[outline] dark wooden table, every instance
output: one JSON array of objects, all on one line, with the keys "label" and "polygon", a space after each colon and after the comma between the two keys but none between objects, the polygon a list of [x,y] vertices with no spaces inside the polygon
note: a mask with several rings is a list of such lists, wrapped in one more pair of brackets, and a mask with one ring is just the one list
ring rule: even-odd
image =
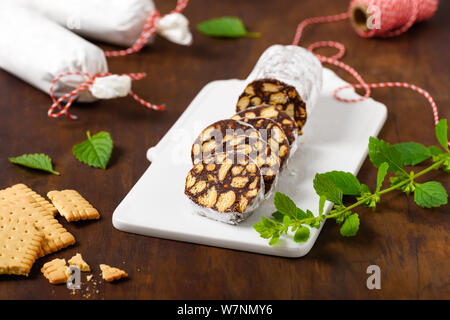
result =
[{"label": "dark wooden table", "polygon": [[[167,103],[167,111],[158,113],[145,109],[130,97],[84,105],[76,104],[71,111],[79,116],[79,120],[49,119],[46,114],[50,101],[48,96],[5,72],[0,70],[0,188],[23,182],[42,194],[54,189],[74,188],[84,195],[102,213],[101,221],[69,224],[59,217],[60,222],[77,238],[77,245],[38,260],[28,278],[9,276],[0,276],[0,299],[85,299],[83,295],[91,293],[90,299],[369,299],[405,299],[450,298],[449,206],[427,211],[417,207],[411,197],[396,193],[388,194],[375,212],[360,208],[361,229],[355,238],[341,238],[337,225],[331,222],[327,223],[310,253],[301,259],[280,258],[124,233],[113,228],[111,217],[114,210],[149,165],[144,153],[161,139],[204,85],[213,80],[246,77],[265,48],[274,43],[287,44],[291,42],[298,22],[307,17],[344,12],[349,0],[271,1],[221,1],[193,0],[185,12],[190,21],[194,36],[194,44],[190,47],[177,46],[161,38],[140,53],[127,57],[109,59],[110,70],[115,73],[146,71],[149,77],[133,84],[136,92],[156,103]],[[448,88],[450,69],[450,3],[442,0],[440,8],[432,20],[415,26],[406,34],[390,40],[362,39],[355,34],[348,21],[308,27],[301,44],[305,46],[316,40],[334,40],[343,42],[349,50],[343,60],[358,69],[369,82],[393,80],[411,82],[430,91],[439,106],[442,118],[450,116]],[[414,140],[428,145],[435,144],[433,120],[427,102],[422,96],[405,89],[379,89],[373,91],[373,98],[386,104],[389,110],[388,119],[379,136],[392,143]],[[85,282],[82,290],[74,295],[64,286],[51,286],[40,272],[41,265],[54,258],[68,258],[80,251],[93,268],[96,284]],[[72,146],[84,139],[86,130],[93,132],[109,130],[116,144],[107,171],[91,168],[76,161],[71,152]],[[194,30],[197,22],[224,15],[234,15],[243,18],[250,31],[259,31],[263,35],[258,39],[219,40],[205,37]],[[7,157],[42,151],[51,156],[61,176],[40,173],[10,164]],[[99,280],[99,263],[122,267],[129,272],[129,280],[107,285]],[[368,290],[366,286],[366,268],[373,263],[381,267],[381,290]],[[376,171],[366,159],[358,177],[372,187],[376,178]],[[449,178],[434,171],[430,176],[442,182],[449,191]],[[162,12],[170,10],[175,1],[161,1],[157,2]],[[338,71],[348,81],[354,80]]]}]

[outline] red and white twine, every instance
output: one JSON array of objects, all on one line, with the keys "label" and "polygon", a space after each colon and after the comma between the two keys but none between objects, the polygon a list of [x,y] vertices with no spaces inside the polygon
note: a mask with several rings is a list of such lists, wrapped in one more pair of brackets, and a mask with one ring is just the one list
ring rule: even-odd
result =
[{"label": "red and white twine", "polygon": [[[58,75],[52,80],[50,88],[50,95],[53,102],[48,111],[48,116],[52,118],[57,118],[65,114],[69,119],[73,120],[77,118],[75,115],[69,113],[68,111],[72,104],[81,92],[88,89],[93,84],[95,79],[101,77],[109,76],[114,74],[107,72],[94,75],[80,72],[67,72]],[[119,57],[138,52],[146,45],[149,39],[156,31],[158,22],[162,17],[158,10],[154,10],[149,15],[144,25],[142,32],[134,44],[128,49],[113,51],[105,51],[104,53],[106,57]],[[88,79],[73,90],[56,99],[53,92],[55,84],[62,78],[71,75],[83,76]],[[165,106],[153,104],[143,99],[131,90],[129,94],[137,101],[141,104],[150,109],[161,111],[164,110]],[[177,0],[177,4],[174,10],[167,14],[180,13],[187,5],[190,0]],[[131,73],[118,75],[127,75],[133,80],[139,80],[146,77],[146,73]]]},{"label": "red and white twine", "polygon": [[[145,23],[142,31],[140,35],[134,44],[130,48],[122,50],[112,51],[105,51],[105,57],[112,57],[125,56],[134,53],[139,52],[147,43],[150,37],[155,33],[157,28],[158,22],[162,17],[158,10],[155,10],[150,13]],[[177,0],[177,4],[175,8],[167,14],[180,13],[188,4],[189,0]]]},{"label": "red and white twine", "polygon": [[[351,16],[351,12],[356,5],[368,8],[375,6],[378,10],[380,21],[380,29],[374,29],[364,32],[355,28],[356,32],[363,37],[390,37],[399,35],[405,32],[416,22],[426,20],[432,17],[436,10],[438,5],[438,0],[352,0],[349,7],[349,11],[336,15],[317,17],[305,19],[298,25],[292,45],[298,45],[304,29],[309,24],[334,22],[347,19]],[[307,49],[315,54],[316,57],[323,63],[332,64],[350,73],[358,82],[357,84],[351,84],[339,88],[334,91],[334,96],[337,100],[345,102],[357,102],[362,101],[370,97],[371,92],[371,88],[400,87],[407,88],[422,94],[428,101],[431,107],[433,114],[434,123],[437,124],[439,120],[438,109],[435,102],[429,93],[425,90],[412,84],[404,82],[394,82],[366,83],[360,74],[353,68],[339,60],[345,53],[345,46],[341,43],[333,41],[320,41],[310,45]],[[363,96],[357,99],[345,99],[338,96],[338,92],[348,88],[362,88],[366,91]],[[331,57],[320,55],[313,52],[316,49],[321,47],[329,47],[337,49],[338,53]]]},{"label": "red and white twine", "polygon": [[[96,78],[110,76],[114,74],[107,72],[94,75],[91,75],[87,73],[77,72],[67,72],[57,76],[52,80],[50,88],[50,95],[53,102],[48,111],[48,117],[56,118],[62,115],[66,115],[69,119],[73,120],[77,118],[76,116],[69,113],[68,111],[73,102],[83,90],[87,90],[94,82]],[[61,78],[72,75],[82,76],[88,79],[75,89],[56,99],[53,92],[55,85]],[[160,111],[160,110],[164,110],[164,105],[156,105],[144,100],[132,91],[130,91],[130,95],[136,100],[147,108]],[[130,73],[128,74],[119,74],[119,76],[124,75],[129,76],[133,80],[139,80],[145,78],[147,73]]]}]

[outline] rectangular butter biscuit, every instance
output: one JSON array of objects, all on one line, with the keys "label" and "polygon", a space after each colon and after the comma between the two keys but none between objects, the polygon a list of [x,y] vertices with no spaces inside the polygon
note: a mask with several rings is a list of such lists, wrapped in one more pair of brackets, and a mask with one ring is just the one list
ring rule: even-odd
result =
[{"label": "rectangular butter biscuit", "polygon": [[26,213],[18,210],[14,210],[13,207],[5,203],[0,206],[0,274],[11,274],[28,276],[31,269],[41,250],[41,246],[44,239],[44,234],[36,228],[31,218]]},{"label": "rectangular butter biscuit", "polygon": [[57,208],[61,215],[65,217],[68,222],[83,220],[99,219],[100,215],[98,211],[85,199],[75,190],[66,190],[58,191],[54,190],[47,193],[48,198],[52,201],[53,205]]},{"label": "rectangular butter biscuit", "polygon": [[75,243],[75,239],[73,235],[68,232],[55,218],[52,213],[51,213],[43,207],[32,197],[23,192],[22,198],[18,195],[13,204],[9,201],[5,200],[0,200],[0,204],[9,207],[9,209],[15,212],[23,212],[32,220],[37,229],[44,234],[44,239],[41,246],[39,257],[55,252]]},{"label": "rectangular butter biscuit", "polygon": [[51,213],[55,216],[59,211],[48,201],[40,195],[24,184],[16,184],[11,187],[1,190],[0,191],[0,200],[13,200],[22,197],[26,195],[30,196],[46,210]]}]

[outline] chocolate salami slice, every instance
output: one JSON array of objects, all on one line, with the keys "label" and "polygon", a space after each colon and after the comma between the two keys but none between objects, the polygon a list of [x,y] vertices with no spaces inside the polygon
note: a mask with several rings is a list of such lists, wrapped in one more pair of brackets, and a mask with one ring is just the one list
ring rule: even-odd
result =
[{"label": "chocolate salami slice", "polygon": [[232,224],[236,224],[250,216],[252,211],[258,207],[264,197],[264,187],[262,174],[259,168],[253,160],[247,156],[239,153],[228,152],[216,154],[194,165],[187,175],[185,185],[185,194],[193,203],[196,213],[212,219]]},{"label": "chocolate salami slice", "polygon": [[[215,122],[203,130],[193,144],[191,151],[191,157],[193,164],[200,163],[203,158],[207,158],[212,155],[226,151],[227,145],[232,145],[233,142],[238,143],[235,141],[230,141],[234,138],[239,137],[244,137],[259,138],[259,132],[249,124],[238,120],[228,119]],[[241,138],[241,143],[244,138]]]},{"label": "chocolate salami slice", "polygon": [[252,107],[238,113],[232,117],[232,119],[244,121],[243,119],[248,118],[266,118],[271,119],[277,122],[282,128],[289,142],[292,154],[292,149],[296,147],[296,143],[298,132],[298,127],[296,123],[293,118],[289,116],[285,111],[279,110],[276,106],[272,105],[265,105],[257,107]]},{"label": "chocolate salami slice", "polygon": [[289,141],[288,141],[283,129],[274,120],[267,118],[242,118],[242,121],[251,124],[254,128],[258,130],[263,140],[268,143],[269,148],[271,153],[276,153],[278,157],[280,164],[280,170],[283,169],[289,156],[290,152]]},{"label": "chocolate salami slice", "polygon": [[239,98],[237,104],[237,112],[243,111],[250,107],[258,106],[268,104],[277,106],[279,109],[284,111],[295,120],[300,129],[298,134],[302,134],[301,129],[305,123],[307,118],[306,105],[299,95],[294,87],[275,79],[258,79],[248,84]]}]

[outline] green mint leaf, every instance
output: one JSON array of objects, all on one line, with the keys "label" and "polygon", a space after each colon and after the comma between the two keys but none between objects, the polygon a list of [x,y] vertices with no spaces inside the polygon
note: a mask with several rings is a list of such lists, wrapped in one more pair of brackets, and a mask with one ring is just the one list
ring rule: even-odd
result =
[{"label": "green mint leaf", "polygon": [[309,239],[310,233],[310,229],[304,226],[300,226],[297,230],[294,235],[294,241],[298,243],[301,242],[305,242]]},{"label": "green mint leaf", "polygon": [[361,195],[367,194],[371,194],[371,191],[369,187],[365,184],[361,184]]},{"label": "green mint leaf", "polygon": [[449,150],[448,143],[448,138],[447,134],[448,128],[447,123],[447,119],[441,119],[438,123],[435,128],[436,137],[442,147],[443,148],[448,151]]},{"label": "green mint leaf", "polygon": [[296,216],[298,220],[308,219],[309,218],[313,218],[314,216],[311,211],[308,210],[305,212],[299,208],[297,208],[297,212]]},{"label": "green mint leaf", "polygon": [[390,165],[386,162],[384,162],[379,166],[377,176],[377,183],[376,192],[377,194],[380,190],[386,176],[389,166]]},{"label": "green mint leaf", "polygon": [[342,204],[342,200],[343,194],[342,190],[335,185],[332,180],[328,178],[323,174],[316,174],[313,182],[313,186],[317,194],[324,197],[328,200],[336,204]]},{"label": "green mint leaf", "polygon": [[281,222],[283,222],[283,219],[284,215],[278,211],[277,211],[273,213],[272,214],[272,215],[276,221]]},{"label": "green mint leaf", "polygon": [[337,171],[327,172],[322,174],[333,182],[337,187],[341,189],[344,195],[354,195],[356,196],[361,194],[361,185],[357,178],[353,174],[349,172]]},{"label": "green mint leaf", "polygon": [[41,170],[57,175],[61,173],[54,171],[52,165],[52,161],[50,157],[44,154],[24,154],[17,157],[10,157],[9,160],[12,163],[24,166],[30,168],[34,169]]},{"label": "green mint leaf", "polygon": [[276,244],[278,241],[280,236],[279,233],[277,233],[273,235],[269,242],[269,246],[270,244],[271,246]]},{"label": "green mint leaf", "polygon": [[387,162],[389,165],[388,172],[395,172],[399,171],[407,174],[403,168],[402,154],[398,151],[388,143],[382,140],[370,136],[369,143],[369,157],[374,166],[378,168],[383,162]]},{"label": "green mint leaf", "polygon": [[447,204],[448,200],[448,195],[444,187],[439,182],[429,181],[431,182],[426,182],[422,184],[416,183],[414,193],[414,200],[419,207],[427,208],[438,207]]},{"label": "green mint leaf", "polygon": [[282,193],[278,192],[277,191],[274,197],[274,204],[277,210],[281,213],[288,216],[293,217],[296,215],[297,211],[297,207],[293,201],[286,195]]},{"label": "green mint leaf", "polygon": [[432,146],[428,147],[428,149],[432,156],[439,156],[439,155],[444,153],[444,151],[438,147],[436,146]]},{"label": "green mint leaf", "polygon": [[347,237],[354,236],[356,235],[359,228],[360,221],[357,213],[355,213],[347,217],[340,229],[340,231],[341,235]]},{"label": "green mint leaf", "polygon": [[324,196],[320,196],[319,203],[319,216],[322,216],[324,209],[324,207],[326,199]]},{"label": "green mint leaf", "polygon": [[202,22],[197,25],[197,29],[204,34],[208,36],[217,37],[235,38],[246,37],[252,37],[256,38],[261,35],[258,33],[248,33],[241,19],[234,17],[221,17],[212,19]]},{"label": "green mint leaf", "polygon": [[431,157],[431,153],[429,149],[423,145],[418,143],[412,142],[408,142],[404,143],[400,143],[393,146],[397,151],[401,154],[402,158],[403,165],[410,166],[416,165],[426,160]]},{"label": "green mint leaf", "polygon": [[113,147],[113,140],[108,132],[103,131],[91,136],[89,131],[87,131],[87,135],[88,139],[78,144],[73,147],[73,153],[77,160],[90,166],[97,168],[106,169],[107,164],[110,159]]},{"label": "green mint leaf", "polygon": [[289,216],[286,215],[284,216],[282,221],[285,226],[285,227],[290,225],[291,221],[291,218],[290,220]]},{"label": "green mint leaf", "polygon": [[262,216],[261,218],[263,225],[267,227],[268,228],[275,228],[277,227],[277,223],[275,221],[265,218],[267,217]]},{"label": "green mint leaf", "polygon": [[273,234],[276,231],[271,227],[273,226],[267,226],[265,222],[265,220],[269,220],[267,218],[263,217],[262,216],[262,221],[259,222],[254,225],[253,226],[254,229],[259,233],[261,237],[267,239],[271,238]]}]

